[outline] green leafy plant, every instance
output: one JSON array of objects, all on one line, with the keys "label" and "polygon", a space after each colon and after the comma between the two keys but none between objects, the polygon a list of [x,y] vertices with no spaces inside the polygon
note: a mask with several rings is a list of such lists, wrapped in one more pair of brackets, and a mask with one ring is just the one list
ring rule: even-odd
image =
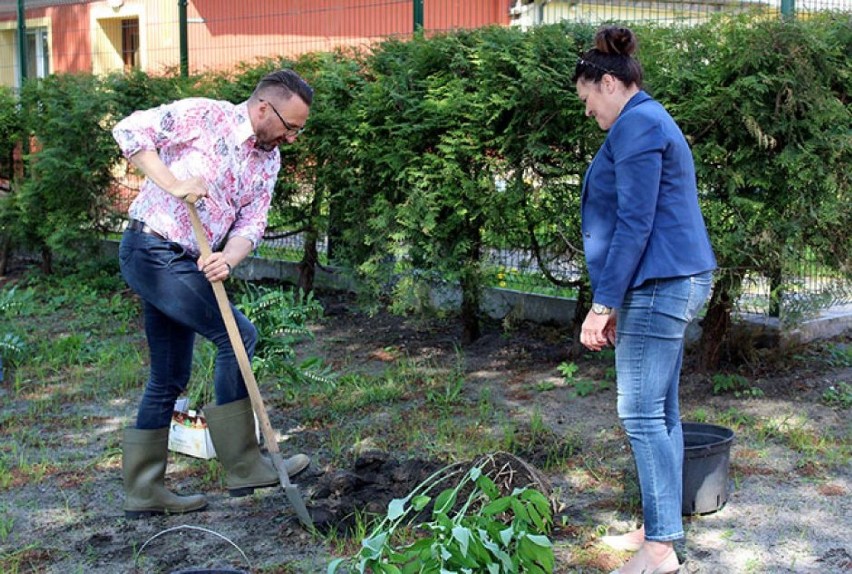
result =
[{"label": "green leafy plant", "polygon": [[196,342],[193,354],[193,363],[191,379],[187,389],[187,396],[191,408],[200,408],[214,400],[214,390],[212,382],[214,377],[216,347],[212,342],[202,339]]},{"label": "green leafy plant", "polygon": [[11,332],[0,333],[0,365],[6,363],[12,366],[19,364],[25,354],[26,344],[22,337],[16,334]]},{"label": "green leafy plant", "polygon": [[572,383],[574,396],[583,397],[598,393],[608,389],[611,387],[610,383],[606,381],[597,381],[589,379],[579,379]]},{"label": "green leafy plant", "polygon": [[5,543],[13,531],[14,531],[15,519],[13,515],[8,508],[2,507],[3,512],[0,515],[0,542]]},{"label": "green leafy plant", "polygon": [[305,295],[298,291],[245,283],[242,292],[237,298],[237,306],[255,326],[258,332],[258,338],[253,361],[253,366],[258,374],[273,372],[283,374],[295,381],[314,381],[331,383],[331,372],[319,360],[309,359],[300,363],[296,362],[294,345],[300,340],[312,338],[312,334],[308,327],[310,321],[322,316],[322,306],[310,293]]},{"label": "green leafy plant", "polygon": [[18,365],[25,355],[26,341],[19,333],[8,327],[9,323],[6,319],[26,310],[31,305],[33,298],[33,289],[18,291],[17,285],[7,289],[0,290],[0,318],[4,319],[0,327],[0,365],[5,364],[12,366]]},{"label": "green leafy plant", "polygon": [[545,380],[537,382],[534,386],[535,390],[539,392],[546,392],[552,390],[556,388],[556,384],[551,381]]},{"label": "green leafy plant", "polygon": [[847,367],[852,366],[852,345],[844,345],[839,344],[835,345],[831,345],[828,349],[828,363],[833,366],[838,367]]},{"label": "green leafy plant", "polygon": [[573,381],[575,376],[580,367],[576,363],[572,362],[569,363],[563,362],[557,366],[557,369],[562,375],[566,381]]},{"label": "green leafy plant", "polygon": [[605,380],[599,381],[588,379],[580,379],[576,377],[579,367],[575,362],[563,362],[557,366],[557,370],[561,373],[565,381],[571,388],[575,397],[585,397],[611,388],[611,381],[608,375]]},{"label": "green leafy plant", "polygon": [[822,399],[825,403],[833,406],[837,406],[843,409],[848,409],[852,404],[852,385],[842,382],[841,382],[836,385],[833,385],[824,391],[822,395]]},{"label": "green leafy plant", "polygon": [[764,392],[760,389],[751,385],[747,379],[741,375],[717,373],[712,376],[713,390],[714,395],[730,393],[739,398],[753,398],[763,396]]},{"label": "green leafy plant", "polygon": [[527,573],[536,574],[552,573],[555,561],[551,542],[547,535],[552,525],[552,513],[549,501],[540,491],[529,487],[514,490],[505,496],[492,479],[483,472],[484,463],[467,470],[455,487],[445,489],[435,498],[430,520],[413,526],[414,541],[398,541],[399,536],[433,500],[428,494],[437,484],[455,475],[445,469],[434,474],[402,499],[395,499],[390,502],[387,515],[362,542],[360,551],[351,559],[337,558],[328,565],[327,574],[339,572],[370,572],[391,574],[465,572],[487,572],[491,574]]},{"label": "green leafy plant", "polygon": [[24,312],[31,308],[34,297],[34,292],[32,288],[23,289],[19,291],[17,284],[7,289],[0,290],[0,317],[10,317],[16,314]]},{"label": "green leafy plant", "polygon": [[436,389],[427,390],[426,397],[427,402],[434,404],[441,408],[448,408],[458,404],[463,398],[463,394],[465,383],[465,379],[464,362],[461,354],[457,349],[456,356],[456,362],[454,366],[446,376],[443,385]]},{"label": "green leafy plant", "polygon": [[441,389],[434,389],[427,391],[426,396],[427,402],[434,404],[440,407],[449,407],[457,403],[462,396],[464,385],[464,377],[450,377]]}]

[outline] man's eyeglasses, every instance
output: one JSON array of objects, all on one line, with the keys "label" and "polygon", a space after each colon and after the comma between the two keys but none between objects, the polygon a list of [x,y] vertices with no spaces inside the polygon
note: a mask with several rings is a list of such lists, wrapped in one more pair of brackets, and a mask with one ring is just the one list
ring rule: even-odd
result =
[{"label": "man's eyeglasses", "polygon": [[294,126],[285,120],[270,101],[263,99],[259,99],[260,102],[266,102],[285,127],[285,134],[293,136],[297,136],[304,132],[305,128],[304,126],[300,127]]}]

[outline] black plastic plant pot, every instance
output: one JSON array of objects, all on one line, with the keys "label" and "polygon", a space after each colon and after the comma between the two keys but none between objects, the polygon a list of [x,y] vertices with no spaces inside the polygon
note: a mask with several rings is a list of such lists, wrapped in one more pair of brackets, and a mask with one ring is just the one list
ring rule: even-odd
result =
[{"label": "black plastic plant pot", "polygon": [[728,428],[712,424],[683,422],[684,450],[682,514],[686,516],[698,514],[706,514],[718,511],[726,504],[728,497],[728,478],[730,462],[730,452],[734,437],[734,431]]}]

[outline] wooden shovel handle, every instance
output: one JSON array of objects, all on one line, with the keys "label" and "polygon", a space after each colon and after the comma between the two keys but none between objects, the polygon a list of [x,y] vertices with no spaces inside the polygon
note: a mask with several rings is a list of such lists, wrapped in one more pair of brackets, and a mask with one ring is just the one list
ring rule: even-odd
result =
[{"label": "wooden shovel handle", "polygon": [[[258,418],[262,434],[265,440],[266,446],[275,463],[282,481],[290,482],[286,472],[281,472],[279,464],[281,457],[278,443],[273,429],[271,425],[251,367],[250,361],[241,338],[223,283],[214,280],[211,284],[245,383],[249,394],[254,413]],[[210,256],[212,252],[207,236],[194,204],[196,197],[187,197],[187,205],[193,229],[202,257],[206,258]]]}]

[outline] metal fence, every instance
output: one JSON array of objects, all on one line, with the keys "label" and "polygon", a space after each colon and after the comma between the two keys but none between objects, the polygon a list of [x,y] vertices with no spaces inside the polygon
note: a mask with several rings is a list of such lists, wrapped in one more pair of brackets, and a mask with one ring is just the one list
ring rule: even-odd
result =
[{"label": "metal fence", "polygon": [[367,45],[391,37],[406,37],[418,28],[430,33],[490,25],[527,27],[563,21],[601,22],[608,21],[648,21],[691,24],[702,22],[718,13],[759,12],[771,17],[804,17],[818,10],[852,11],[852,0],[245,0],[238,2],[191,0],[0,0],[0,85],[19,87],[22,78],[40,77],[55,72],[85,72],[102,73],[138,68],[155,73],[168,69],[180,69],[186,73],[233,68],[236,64],[264,57],[293,57],[304,53]]},{"label": "metal fence", "polygon": [[[852,306],[852,283],[845,277],[812,263],[802,261],[780,277],[778,286],[765,277],[757,275],[747,275],[743,283],[742,291],[735,304],[735,309],[738,313],[771,317],[777,317],[783,324],[792,324],[815,315],[825,309]],[[541,271],[532,252],[520,249],[486,249],[483,255],[483,268],[488,286],[559,297],[574,298],[577,294],[574,288],[556,286],[550,282]],[[300,261],[304,246],[304,235],[297,234],[284,237],[268,238],[262,243],[258,253],[262,256],[293,261]],[[548,272],[558,280],[567,282],[580,280],[583,270],[571,261],[558,259],[548,262]],[[322,237],[317,244],[321,262],[326,263],[327,241]],[[770,293],[776,293],[777,299],[773,300]],[[722,268],[719,273],[727,272]]]},{"label": "metal fence", "polygon": [[[408,37],[416,30],[432,33],[492,25],[528,27],[565,21],[593,23],[638,21],[690,25],[706,21],[715,14],[751,12],[767,17],[800,18],[819,11],[852,11],[852,0],[244,0],[237,2],[196,0],[0,0],[0,85],[18,88],[23,79],[65,72],[105,73],[138,68],[153,73],[178,68],[185,74],[233,67],[265,57],[294,57],[304,53],[365,46],[393,37]],[[783,276],[784,304],[793,310],[852,303],[852,288],[847,280],[803,263],[802,268]],[[493,285],[570,296],[572,292],[548,287],[529,252],[494,250],[487,255]],[[741,312],[769,314],[771,285],[764,277],[750,278],[738,303]],[[264,248],[301,248],[299,237],[269,242]],[[570,265],[556,266],[554,273],[564,279],[576,278],[578,270]]]}]

